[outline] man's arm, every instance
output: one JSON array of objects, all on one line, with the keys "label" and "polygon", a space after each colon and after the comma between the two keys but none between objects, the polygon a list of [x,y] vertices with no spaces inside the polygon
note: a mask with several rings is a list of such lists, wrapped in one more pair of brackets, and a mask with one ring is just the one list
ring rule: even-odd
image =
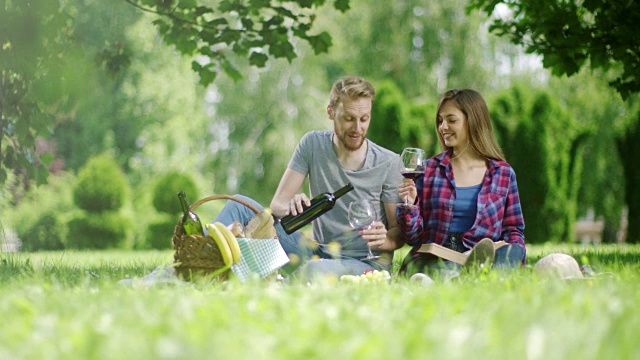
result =
[{"label": "man's arm", "polygon": [[360,232],[364,240],[366,240],[371,249],[391,252],[401,247],[405,244],[402,240],[400,230],[397,224],[395,210],[398,203],[384,203],[387,220],[389,227],[388,229],[384,227],[384,224],[380,221],[375,222],[372,228],[361,230]]},{"label": "man's arm", "polygon": [[[302,204],[310,205],[310,202],[308,198],[305,194],[297,194],[300,190],[304,182],[306,175],[291,169],[287,167],[280,181],[279,185],[270,205],[272,212],[275,216],[281,217],[291,213],[297,213],[293,210],[300,212],[303,211]],[[292,205],[296,209],[292,210]]]},{"label": "man's arm", "polygon": [[392,251],[400,248],[405,245],[404,241],[402,239],[399,227],[398,228],[396,217],[396,211],[397,203],[384,203],[388,226],[387,233],[387,240],[381,249],[387,251]]}]

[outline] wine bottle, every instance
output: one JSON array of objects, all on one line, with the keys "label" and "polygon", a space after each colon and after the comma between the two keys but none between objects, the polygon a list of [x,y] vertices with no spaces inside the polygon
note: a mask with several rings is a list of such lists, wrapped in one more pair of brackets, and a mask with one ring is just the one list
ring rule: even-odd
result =
[{"label": "wine bottle", "polygon": [[318,195],[312,199],[310,206],[305,208],[302,212],[295,215],[287,215],[281,218],[280,222],[286,233],[290,234],[294,232],[330,210],[334,207],[337,199],[338,199],[353,189],[352,184],[348,183],[347,185],[341,188],[334,193],[327,192]]},{"label": "wine bottle", "polygon": [[191,211],[190,211],[186,197],[185,191],[178,192],[178,197],[182,208],[183,214],[180,221],[184,231],[185,235],[199,235],[204,236],[203,228],[198,215]]}]

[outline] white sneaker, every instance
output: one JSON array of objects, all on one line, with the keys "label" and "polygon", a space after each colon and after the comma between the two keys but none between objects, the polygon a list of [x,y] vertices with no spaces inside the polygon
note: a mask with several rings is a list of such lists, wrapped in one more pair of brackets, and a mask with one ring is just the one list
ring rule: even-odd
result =
[{"label": "white sneaker", "polygon": [[491,267],[494,261],[495,255],[494,245],[492,239],[484,238],[477,243],[475,247],[471,250],[465,263],[465,267],[482,267],[487,266]]},{"label": "white sneaker", "polygon": [[434,280],[430,277],[427,275],[423,273],[417,273],[413,275],[409,278],[410,282],[413,282],[419,284],[423,286],[431,286],[434,284]]}]

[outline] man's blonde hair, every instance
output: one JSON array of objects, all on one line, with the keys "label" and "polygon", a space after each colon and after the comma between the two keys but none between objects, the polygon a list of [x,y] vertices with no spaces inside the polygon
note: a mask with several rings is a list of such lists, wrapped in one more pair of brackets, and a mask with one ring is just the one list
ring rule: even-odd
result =
[{"label": "man's blonde hair", "polygon": [[375,96],[375,91],[372,85],[366,80],[360,77],[354,76],[346,76],[339,79],[333,84],[330,95],[330,100],[329,105],[335,110],[343,100],[345,98],[371,98],[372,103]]}]

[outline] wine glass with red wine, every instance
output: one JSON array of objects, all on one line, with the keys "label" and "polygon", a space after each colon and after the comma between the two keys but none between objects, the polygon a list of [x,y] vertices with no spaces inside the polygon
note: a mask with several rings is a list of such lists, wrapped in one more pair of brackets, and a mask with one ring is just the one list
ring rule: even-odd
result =
[{"label": "wine glass with red wine", "polygon": [[[375,208],[372,202],[368,200],[360,200],[358,201],[354,201],[349,204],[348,217],[350,225],[358,231],[371,228],[377,217]],[[378,258],[378,256],[373,255],[370,248],[367,245],[368,253],[366,259],[370,260]]]},{"label": "wine glass with red wine", "polygon": [[[425,170],[424,167],[425,153],[422,149],[416,148],[405,148],[401,154],[402,166],[401,172],[404,177],[410,179],[415,180],[424,175]],[[409,204],[407,196],[405,199],[404,206],[409,207],[413,207],[414,205]]]}]

